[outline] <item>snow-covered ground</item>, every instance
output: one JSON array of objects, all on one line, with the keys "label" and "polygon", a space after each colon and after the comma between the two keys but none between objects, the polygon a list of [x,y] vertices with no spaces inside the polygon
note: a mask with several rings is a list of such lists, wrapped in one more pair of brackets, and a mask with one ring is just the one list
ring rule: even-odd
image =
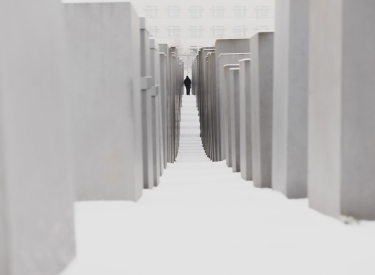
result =
[{"label": "snow-covered ground", "polygon": [[235,173],[222,162],[213,164],[205,155],[199,135],[199,125],[194,96],[184,96],[183,101],[180,150],[176,164],[169,164],[161,180],[161,185],[153,190],[145,190],[142,199],[137,203],[125,202],[88,202],[76,204],[77,250],[77,258],[62,275],[259,275],[263,274],[276,275],[284,274],[293,275],[375,275],[375,222],[363,222],[346,225],[335,219],[328,217],[308,208],[308,200],[288,200],[273,190],[254,188],[252,183],[242,180],[239,173]]}]

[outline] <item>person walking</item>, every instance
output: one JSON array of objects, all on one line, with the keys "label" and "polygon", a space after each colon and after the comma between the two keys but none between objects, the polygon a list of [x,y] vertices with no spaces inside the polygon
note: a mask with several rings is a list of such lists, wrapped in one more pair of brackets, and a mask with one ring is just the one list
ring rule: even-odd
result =
[{"label": "person walking", "polygon": [[184,84],[186,88],[186,94],[189,95],[190,95],[191,83],[192,83],[189,77],[187,75],[185,81],[184,79]]}]

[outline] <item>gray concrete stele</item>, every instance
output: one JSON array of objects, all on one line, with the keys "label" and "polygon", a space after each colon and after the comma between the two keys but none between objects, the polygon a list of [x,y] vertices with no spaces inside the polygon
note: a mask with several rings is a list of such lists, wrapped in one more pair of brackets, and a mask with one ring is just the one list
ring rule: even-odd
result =
[{"label": "gray concrete stele", "polygon": [[0,5],[0,158],[0,275],[15,275],[32,274],[43,275],[60,274],[75,256],[74,215],[73,204],[75,200],[74,183],[72,168],[71,141],[69,137],[69,113],[67,109],[68,100],[70,96],[66,69],[63,8],[59,1],[30,0],[1,0]]},{"label": "gray concrete stele", "polygon": [[375,2],[370,0],[351,1],[343,0],[331,1],[315,0],[310,2],[309,77],[309,125],[308,194],[310,206],[318,211],[335,217],[348,216],[360,219],[375,220],[375,110],[374,106],[375,98],[375,57],[374,53],[375,45],[374,27],[375,23]]},{"label": "gray concrete stele", "polygon": [[251,122],[252,132],[253,182],[256,187],[265,188],[263,187],[272,188],[272,135],[273,91],[273,32],[261,32],[254,35],[251,39],[251,88]]},{"label": "gray concrete stele", "polygon": [[251,60],[248,58],[239,60],[240,68],[240,77],[239,75],[240,87],[239,109],[240,115],[240,149],[240,165],[241,175],[244,180],[250,181],[253,179],[252,170],[252,146],[251,123],[251,76],[250,68]]},{"label": "gray concrete stele", "polygon": [[273,189],[280,191],[288,198],[307,198],[307,156],[308,106],[308,48],[309,0],[279,0],[276,4],[276,15],[274,57],[274,89],[273,112],[273,144],[272,185]]},{"label": "gray concrete stele", "polygon": [[67,58],[69,68],[68,73],[69,81],[70,111],[72,122],[72,136],[74,157],[75,177],[78,200],[138,200],[142,193],[143,180],[141,119],[140,52],[139,18],[129,2],[121,3],[78,3],[64,4],[66,23],[66,37],[68,53]]}]

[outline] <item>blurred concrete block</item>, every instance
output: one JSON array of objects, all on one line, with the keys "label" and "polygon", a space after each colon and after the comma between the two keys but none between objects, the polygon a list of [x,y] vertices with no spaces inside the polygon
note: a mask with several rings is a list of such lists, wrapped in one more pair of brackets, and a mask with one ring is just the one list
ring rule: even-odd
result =
[{"label": "blurred concrete block", "polygon": [[75,256],[74,219],[73,204],[75,200],[74,183],[72,172],[71,144],[68,131],[69,123],[67,105],[68,95],[65,80],[66,73],[64,32],[62,6],[58,1],[1,0],[0,5],[0,156],[0,275],[44,275],[59,274]]},{"label": "blurred concrete block", "polygon": [[231,131],[230,136],[231,134],[232,161],[232,166],[233,172],[240,172],[240,150],[241,152],[240,143],[240,117],[239,119],[240,113],[240,109],[239,111],[240,106],[239,97],[240,89],[239,84],[240,86],[239,79],[239,68],[233,68],[229,70],[229,75],[230,89],[228,90],[229,94],[231,107],[230,108]]},{"label": "blurred concrete block", "polygon": [[169,163],[173,163],[173,159],[172,154],[173,151],[172,146],[173,142],[172,135],[173,131],[172,120],[172,103],[171,70],[171,57],[172,55],[170,49],[167,44],[159,44],[159,49],[160,53],[164,53],[166,57],[165,59],[166,65],[166,87],[165,91],[166,95],[166,121],[167,141],[166,139],[167,145],[167,162]]},{"label": "blurred concrete block", "polygon": [[272,188],[281,192],[288,198],[305,198],[307,195],[307,141],[308,121],[307,117],[308,111],[308,36],[309,0],[281,0],[276,3],[275,45],[274,50],[275,57],[274,64],[273,143]]},{"label": "blurred concrete block", "polygon": [[230,77],[230,69],[237,68],[238,70],[239,66],[238,64],[228,64],[223,67],[224,69],[224,86],[226,98],[225,99],[226,104],[225,121],[226,121],[225,128],[225,138],[226,142],[225,145],[226,151],[225,153],[227,157],[226,158],[226,163],[228,167],[232,167],[233,165],[233,156],[232,152],[233,148],[232,143],[232,118],[231,120],[232,112],[232,102],[230,94],[231,94],[230,90],[233,88],[231,88]]},{"label": "blurred concrete block", "polygon": [[261,32],[254,35],[251,39],[251,76],[251,116],[252,138],[253,174],[253,181],[255,186],[262,188],[267,187],[272,188],[272,130],[273,90],[273,32]]},{"label": "blurred concrete block", "polygon": [[351,216],[358,219],[375,220],[375,110],[374,106],[375,98],[375,57],[374,53],[375,43],[374,29],[375,23],[375,2],[370,0],[349,1],[345,0],[331,1],[316,0],[310,1],[309,72],[309,126],[308,193],[310,206],[318,211],[335,217],[344,216]]},{"label": "blurred concrete block", "polygon": [[219,148],[220,141],[220,133],[219,122],[220,124],[219,107],[220,101],[217,93],[216,82],[216,66],[217,60],[215,52],[211,52],[208,56],[209,66],[208,65],[209,88],[209,99],[210,127],[210,134],[209,132],[211,143],[210,159],[215,162],[220,160],[218,158],[220,147]]},{"label": "blurred concrete block", "polygon": [[162,166],[165,170],[167,167],[168,143],[168,131],[167,118],[168,114],[167,109],[167,99],[168,95],[167,84],[167,60],[166,55],[163,51],[159,53],[160,75],[160,88],[161,104],[162,126],[163,124],[162,130],[163,140],[162,138],[163,145],[162,153],[163,155],[163,159]]},{"label": "blurred concrete block", "polygon": [[149,26],[147,21],[145,17],[139,17],[140,35],[140,45],[141,73],[141,77],[150,77],[150,85],[142,89],[142,94],[141,92],[142,100],[142,128],[143,150],[143,167],[144,171],[143,175],[144,183],[144,188],[151,189],[155,186],[155,169],[154,165],[153,134],[152,136],[153,129],[152,102],[151,91],[154,81],[151,75],[151,67],[150,44],[150,37]]},{"label": "blurred concrete block", "polygon": [[151,96],[152,106],[152,111],[151,115],[152,119],[152,131],[153,153],[153,175],[154,186],[158,186],[160,182],[160,177],[163,171],[161,163],[163,162],[162,147],[163,146],[162,141],[161,131],[162,125],[161,110],[160,81],[159,48],[154,38],[150,38],[150,62],[152,82],[152,92]]},{"label": "blurred concrete block", "polygon": [[240,68],[240,73],[239,77],[240,87],[239,86],[240,94],[239,101],[240,123],[240,161],[240,169],[242,178],[248,181],[252,181],[252,150],[251,119],[251,83],[250,74],[251,76],[250,67],[251,62],[250,59],[243,59],[239,60]]},{"label": "blurred concrete block", "polygon": [[95,3],[65,4],[68,50],[69,78],[73,127],[73,140],[75,175],[77,186],[78,200],[138,200],[142,193],[143,178],[141,117],[140,56],[140,45],[139,18],[129,2],[121,3]]}]

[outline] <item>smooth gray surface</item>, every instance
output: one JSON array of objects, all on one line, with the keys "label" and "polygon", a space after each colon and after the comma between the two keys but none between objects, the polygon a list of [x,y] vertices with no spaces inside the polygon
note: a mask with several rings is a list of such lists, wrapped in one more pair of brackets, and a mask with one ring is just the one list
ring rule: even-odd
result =
[{"label": "smooth gray surface", "polygon": [[210,152],[211,145],[210,136],[210,132],[212,125],[210,121],[211,111],[210,97],[212,84],[211,79],[211,72],[210,70],[211,62],[209,62],[210,58],[209,59],[210,54],[214,52],[214,49],[210,48],[202,48],[202,57],[201,65],[202,63],[201,79],[200,77],[201,85],[201,91],[198,95],[199,108],[200,127],[201,131],[201,137],[205,152],[208,157],[211,157]]},{"label": "smooth gray surface", "polygon": [[172,91],[171,82],[171,54],[170,49],[167,44],[159,44],[159,49],[160,53],[164,53],[166,56],[166,90],[165,88],[166,96],[166,121],[167,141],[166,139],[167,145],[167,160],[168,164],[173,162],[172,151],[172,141],[173,143],[172,132],[173,128],[172,123],[172,94],[171,89]]},{"label": "smooth gray surface", "polygon": [[58,275],[69,263],[75,255],[74,220],[73,204],[75,199],[72,171],[71,144],[68,136],[68,121],[67,102],[68,96],[65,80],[66,73],[63,16],[61,4],[57,1],[1,0],[0,5],[0,156],[0,275]]},{"label": "smooth gray surface", "polygon": [[[144,188],[150,189],[154,187],[155,177],[154,157],[153,142],[153,119],[152,112],[153,108],[151,94],[151,89],[153,81],[151,74],[150,40],[149,28],[145,17],[139,17],[140,37],[140,55],[141,77],[147,85],[144,86],[141,93],[142,97],[142,119],[143,159],[143,167],[144,171],[143,175],[144,183]],[[149,78],[146,81],[145,78]]]},{"label": "smooth gray surface", "polygon": [[307,117],[308,111],[308,36],[309,0],[279,0],[276,4],[276,23],[275,27],[274,68],[273,147],[272,183],[273,189],[280,191],[288,198],[305,198],[307,195],[307,141],[308,121]]},{"label": "smooth gray surface", "polygon": [[168,143],[168,138],[167,116],[168,115],[167,108],[167,99],[168,95],[167,86],[167,61],[166,54],[163,52],[159,52],[160,75],[160,92],[162,104],[161,108],[162,122],[162,132],[163,140],[162,138],[163,146],[162,152],[163,156],[163,160],[162,165],[165,170],[167,167]]},{"label": "smooth gray surface", "polygon": [[375,219],[375,109],[373,105],[375,101],[375,57],[373,49],[375,48],[375,37],[372,30],[375,25],[375,2],[370,0],[350,1],[346,0],[330,1],[317,0],[310,2],[310,26],[309,103],[309,172],[308,176],[309,202],[311,207],[321,212],[337,217],[341,215],[354,217],[360,219]]},{"label": "smooth gray surface", "polygon": [[250,58],[250,53],[239,53],[235,54],[229,53],[224,53],[219,56],[217,60],[217,67],[219,67],[217,77],[218,75],[219,80],[217,79],[217,85],[220,84],[220,89],[217,88],[218,97],[219,103],[218,105],[220,118],[220,156],[218,156],[219,160],[223,160],[227,158],[226,151],[227,153],[226,142],[227,144],[226,135],[226,124],[227,102],[226,98],[227,98],[224,81],[224,66],[230,64],[238,64],[240,59],[246,58]]},{"label": "smooth gray surface", "polygon": [[140,60],[140,49],[139,19],[130,3],[87,3],[83,4],[65,4],[65,9],[67,32],[70,94],[71,98],[71,110],[73,125],[72,137],[73,141],[75,176],[78,200],[137,200],[141,196],[143,177],[141,133]]},{"label": "smooth gray surface", "polygon": [[251,119],[251,80],[250,76],[251,74],[250,69],[251,59],[243,59],[239,61],[240,67],[240,77],[239,75],[240,87],[239,109],[240,115],[240,148],[241,146],[240,155],[240,166],[241,174],[242,178],[248,181],[252,181],[252,150]]},{"label": "smooth gray surface", "polygon": [[251,57],[251,111],[252,143],[253,171],[253,182],[256,187],[265,188],[272,188],[272,129],[273,89],[273,32],[262,32],[254,35],[251,39],[251,48],[252,52]]},{"label": "smooth gray surface", "polygon": [[230,69],[235,68],[239,68],[239,64],[228,64],[223,67],[224,72],[223,77],[224,81],[225,101],[225,115],[224,113],[225,119],[225,146],[226,152],[225,150],[226,158],[226,163],[228,167],[232,167],[233,163],[232,144],[232,121],[231,117],[232,113],[232,106],[230,92],[231,88],[230,81]]},{"label": "smooth gray surface", "polygon": [[231,137],[232,159],[232,168],[233,172],[240,172],[240,131],[241,133],[240,124],[240,117],[239,119],[240,114],[239,105],[240,105],[239,98],[240,89],[239,76],[239,68],[233,68],[229,70],[230,85],[229,94],[231,107],[230,109],[231,115],[230,113],[231,125],[231,134],[230,132]]},{"label": "smooth gray surface", "polygon": [[153,180],[154,186],[158,186],[160,182],[160,177],[162,173],[162,167],[161,163],[163,162],[161,153],[162,149],[162,142],[161,129],[162,127],[161,114],[160,110],[161,108],[160,83],[160,76],[159,53],[159,48],[154,38],[150,38],[150,55],[151,81],[152,85],[151,92],[150,97],[151,95],[152,110],[151,114],[152,122],[152,139],[153,161]]},{"label": "smooth gray surface", "polygon": [[[239,58],[237,61],[232,59],[224,64],[223,60],[220,65],[220,55],[228,53],[234,54],[239,53],[250,53],[250,40],[247,38],[243,38],[241,39],[217,39],[215,43],[215,51],[217,60],[216,67],[216,76],[217,74],[216,83],[216,88],[220,103],[218,106],[220,109],[220,113],[224,112],[221,109],[225,107],[222,105],[221,95],[224,93],[220,90],[223,86],[222,73],[222,67],[226,64],[238,64],[238,60],[243,58],[247,58],[249,56]],[[226,153],[225,144],[225,122],[221,116],[220,135],[221,144],[220,155],[218,156],[218,160],[223,160],[226,158],[225,151]]]}]

